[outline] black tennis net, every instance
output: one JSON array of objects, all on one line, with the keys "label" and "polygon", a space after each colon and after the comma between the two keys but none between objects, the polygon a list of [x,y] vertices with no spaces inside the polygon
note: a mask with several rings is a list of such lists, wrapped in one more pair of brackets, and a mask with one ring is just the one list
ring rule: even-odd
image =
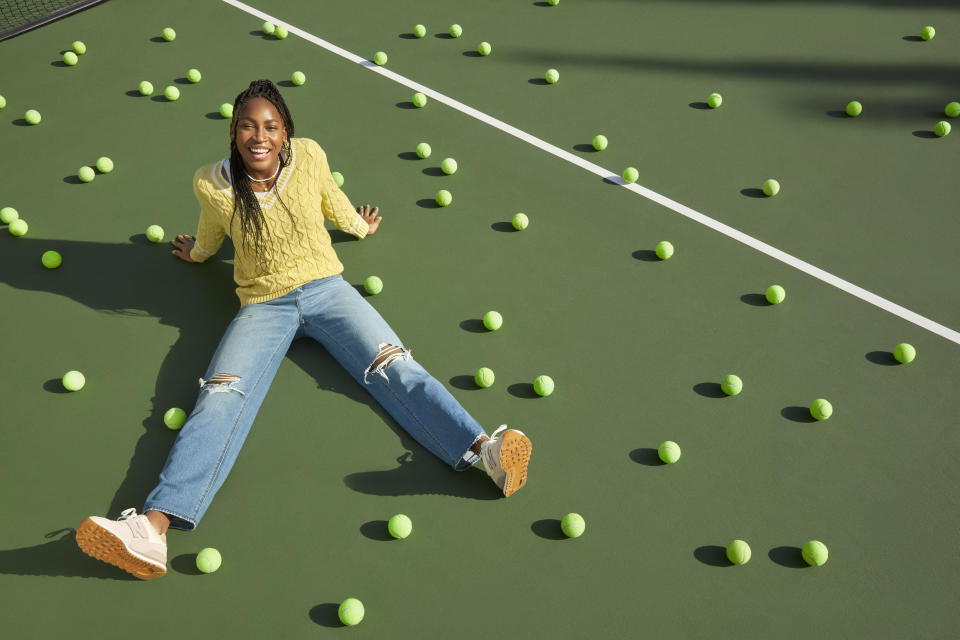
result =
[{"label": "black tennis net", "polygon": [[100,0],[0,0],[0,41],[2,41],[105,1]]}]

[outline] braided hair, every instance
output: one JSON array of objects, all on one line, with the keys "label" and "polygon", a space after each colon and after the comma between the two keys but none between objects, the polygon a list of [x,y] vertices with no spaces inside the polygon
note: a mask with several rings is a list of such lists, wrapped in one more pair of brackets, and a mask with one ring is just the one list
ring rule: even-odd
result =
[{"label": "braided hair", "polygon": [[[270,232],[258,200],[246,178],[246,169],[236,143],[236,127],[240,112],[245,104],[251,99],[260,97],[270,101],[281,115],[288,139],[294,137],[294,124],[286,104],[274,83],[267,79],[252,81],[248,87],[235,98],[231,128],[233,132],[230,143],[230,174],[234,197],[234,207],[230,223],[232,229],[233,218],[239,213],[244,247],[252,240],[257,263],[262,264],[264,260],[263,243],[263,230],[266,229],[269,237]],[[290,162],[289,153],[280,152],[280,167],[274,184],[280,181],[280,175]],[[277,190],[276,195],[283,208],[292,216],[289,210]]]}]

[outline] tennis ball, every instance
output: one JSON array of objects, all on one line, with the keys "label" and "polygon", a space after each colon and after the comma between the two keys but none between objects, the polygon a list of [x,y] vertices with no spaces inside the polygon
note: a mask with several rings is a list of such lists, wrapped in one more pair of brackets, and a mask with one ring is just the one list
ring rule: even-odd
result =
[{"label": "tennis ball", "polygon": [[458,24],[452,24],[449,29],[449,33],[451,37],[455,38],[459,38],[462,34],[462,27]]},{"label": "tennis ball", "polygon": [[63,54],[63,62],[69,66],[73,66],[77,64],[78,58],[77,54],[72,51],[68,51]]},{"label": "tennis ball", "polygon": [[722,379],[721,383],[721,387],[724,393],[728,395],[737,395],[742,391],[743,385],[742,380],[737,376],[733,374],[729,374]]},{"label": "tennis ball", "polygon": [[709,95],[707,99],[707,103],[710,108],[715,108],[719,107],[722,103],[722,96],[718,93],[714,92]]},{"label": "tennis ball", "polygon": [[141,95],[146,96],[153,94],[154,89],[153,85],[148,81],[141,81],[138,86],[138,89]]},{"label": "tennis ball", "polygon": [[172,85],[165,87],[164,94],[168,101],[176,101],[180,96],[180,92],[178,88]]},{"label": "tennis ball", "polygon": [[661,260],[665,260],[670,258],[674,253],[674,248],[672,244],[668,241],[659,241],[655,247],[655,253]]},{"label": "tennis ball", "polygon": [[551,6],[556,6],[559,4],[559,0],[547,0],[547,3]]},{"label": "tennis ball", "polygon": [[726,556],[731,563],[738,565],[746,564],[751,559],[751,550],[748,544],[745,541],[737,539],[729,543],[726,548]]},{"label": "tennis ball", "polygon": [[598,134],[593,138],[592,145],[596,151],[601,151],[606,149],[608,145],[608,141],[606,137],[602,134]]},{"label": "tennis ball", "polygon": [[543,397],[551,395],[554,390],[554,382],[551,377],[544,375],[540,375],[533,382],[534,391],[539,395]]},{"label": "tennis ball", "polygon": [[555,69],[551,68],[546,71],[545,75],[545,79],[548,84],[553,84],[559,81],[559,72]]},{"label": "tennis ball", "polygon": [[222,103],[219,108],[219,112],[222,117],[226,119],[232,118],[233,112],[233,105],[230,103]]},{"label": "tennis ball", "polygon": [[491,310],[485,313],[482,320],[483,324],[488,330],[493,331],[497,330],[502,327],[503,320],[502,316],[499,312]]},{"label": "tennis ball", "polygon": [[[951,102],[946,105],[944,112],[946,116],[953,118],[959,116],[960,116],[960,102]],[[2,97],[0,97],[0,108],[2,108]]]},{"label": "tennis ball", "polygon": [[62,257],[57,251],[49,250],[42,254],[41,261],[44,266],[49,269],[54,269],[59,267],[62,262]]},{"label": "tennis ball", "polygon": [[400,539],[404,539],[408,537],[412,531],[412,522],[410,518],[403,514],[397,514],[388,519],[388,531],[393,538]]},{"label": "tennis ball", "polygon": [[91,167],[87,166],[82,166],[78,171],[77,177],[83,182],[91,182],[95,177],[95,172]]},{"label": "tennis ball", "polygon": [[832,415],[833,409],[831,403],[825,399],[817,399],[810,405],[810,410],[811,416],[817,420],[827,420]]},{"label": "tennis ball", "polygon": [[529,224],[529,220],[527,215],[521,212],[519,212],[513,215],[512,222],[512,226],[517,230],[523,230],[527,228]]},{"label": "tennis ball", "polygon": [[73,42],[71,46],[73,52],[77,54],[77,55],[81,55],[85,54],[86,50],[86,46],[83,42],[78,40]]},{"label": "tennis ball", "polygon": [[27,122],[32,125],[40,124],[41,118],[41,114],[37,110],[31,109],[26,111],[24,117]]},{"label": "tennis ball", "polygon": [[19,218],[19,213],[15,208],[11,207],[3,207],[0,211],[0,223],[9,224],[15,220]]},{"label": "tennis ball", "polygon": [[778,181],[774,179],[767,179],[763,184],[763,191],[765,195],[770,196],[774,196],[778,194],[780,190],[780,185]]},{"label": "tennis ball", "polygon": [[772,285],[766,289],[765,295],[766,299],[770,304],[778,304],[784,301],[786,293],[783,287],[779,285]]},{"label": "tennis ball", "polygon": [[274,36],[278,39],[286,39],[289,34],[287,27],[280,25],[276,25],[274,32]]},{"label": "tennis ball", "polygon": [[332,171],[331,175],[334,181],[338,188],[343,186],[344,182],[344,177],[342,173],[337,171]]},{"label": "tennis ball", "polygon": [[62,378],[63,387],[67,390],[72,391],[77,391],[83,388],[85,384],[85,377],[80,371],[72,370],[64,374]]},{"label": "tennis ball", "polygon": [[344,625],[351,626],[358,624],[362,621],[365,612],[363,604],[360,600],[351,597],[343,601],[338,608],[338,617]]},{"label": "tennis ball", "polygon": [[298,86],[302,86],[305,82],[306,78],[304,73],[300,71],[295,71],[291,77],[291,81],[294,85]]},{"label": "tennis ball", "polygon": [[935,36],[935,30],[933,26],[925,26],[921,31],[921,38],[926,41],[932,40]]},{"label": "tennis ball", "polygon": [[1,94],[0,96],[0,109],[4,109],[6,106],[6,100]]},{"label": "tennis ball", "polygon": [[220,568],[222,560],[220,552],[214,548],[209,547],[203,549],[197,554],[196,561],[196,566],[201,572],[209,574],[215,572]]},{"label": "tennis ball", "polygon": [[430,145],[425,142],[420,142],[416,147],[416,153],[418,157],[422,159],[427,158],[431,155],[432,150]]},{"label": "tennis ball", "polygon": [[20,237],[26,234],[28,230],[28,225],[26,221],[22,218],[18,218],[10,222],[8,229],[11,234],[17,237]]},{"label": "tennis ball", "polygon": [[576,538],[582,535],[585,529],[585,521],[578,513],[567,513],[561,520],[561,530],[568,538]]},{"label": "tennis ball", "polygon": [[262,25],[262,30],[265,35],[274,35],[276,28],[274,24],[266,20]]},{"label": "tennis ball", "polygon": [[164,415],[164,423],[170,430],[179,430],[184,425],[186,418],[186,414],[184,410],[180,408],[174,407],[167,410]]},{"label": "tennis ball", "polygon": [[665,441],[658,447],[658,456],[664,463],[671,464],[675,463],[681,456],[681,450],[678,444],[672,441]]},{"label": "tennis ball", "polygon": [[187,76],[189,82],[194,83],[198,83],[201,81],[202,75],[200,71],[194,68],[188,69]]},{"label": "tennis ball", "polygon": [[951,130],[951,124],[945,121],[941,121],[936,124],[934,128],[934,132],[938,137],[942,137],[948,135]]},{"label": "tennis ball", "polygon": [[420,108],[424,107],[427,103],[427,96],[420,92],[418,92],[413,95],[412,100],[413,104],[417,107]]},{"label": "tennis ball", "polygon": [[438,205],[442,207],[449,206],[452,202],[452,194],[447,190],[439,190],[436,194],[435,198]]},{"label": "tennis ball", "polygon": [[383,284],[381,279],[376,276],[369,276],[364,281],[364,287],[368,294],[373,295],[379,294],[383,289]]},{"label": "tennis ball", "polygon": [[441,169],[445,174],[450,175],[456,172],[458,167],[456,160],[452,158],[447,158],[442,161],[441,165]]},{"label": "tennis ball", "polygon": [[632,167],[627,167],[623,172],[622,177],[625,183],[634,183],[638,180],[639,176],[639,172],[636,168]]},{"label": "tennis ball", "polygon": [[821,566],[827,562],[828,558],[828,549],[822,542],[815,540],[811,540],[802,546],[802,556],[807,563],[812,566]]},{"label": "tennis ball", "polygon": [[158,243],[162,241],[164,234],[164,230],[161,226],[157,225],[149,225],[145,233],[148,240],[155,243]]},{"label": "tennis ball", "polygon": [[416,24],[413,30],[413,33],[416,38],[423,38],[426,34],[426,30],[425,26],[421,24]]},{"label": "tennis ball", "polygon": [[96,166],[99,171],[103,173],[107,173],[111,172],[114,168],[114,162],[108,157],[104,156],[97,159]]},{"label": "tennis ball", "polygon": [[846,112],[848,116],[854,117],[859,116],[862,112],[862,104],[858,101],[850,101],[846,106]]},{"label": "tennis ball", "polygon": [[380,66],[384,66],[388,61],[388,57],[386,53],[382,51],[377,51],[374,56],[373,60],[376,64]]},{"label": "tennis ball", "polygon": [[478,53],[482,56],[487,56],[491,54],[492,48],[490,43],[483,41],[478,46]]},{"label": "tennis ball", "polygon": [[910,363],[916,358],[916,351],[914,347],[907,343],[901,343],[896,346],[893,352],[894,358],[901,363]]},{"label": "tennis ball", "polygon": [[163,39],[169,42],[174,40],[176,37],[176,33],[174,29],[169,27],[167,27],[162,30],[161,35]]},{"label": "tennis ball", "polygon": [[487,388],[493,385],[495,380],[495,374],[489,367],[480,367],[475,373],[474,380],[478,387]]}]

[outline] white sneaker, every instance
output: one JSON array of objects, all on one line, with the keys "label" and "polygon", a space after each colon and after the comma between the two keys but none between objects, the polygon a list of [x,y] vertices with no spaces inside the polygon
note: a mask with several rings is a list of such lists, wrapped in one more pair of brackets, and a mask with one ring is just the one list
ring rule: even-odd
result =
[{"label": "white sneaker", "polygon": [[166,571],[167,543],[165,534],[160,535],[145,515],[138,515],[133,507],[122,512],[119,519],[115,521],[96,516],[88,517],[78,525],[76,536],[77,544],[83,552],[92,557],[114,565],[141,579],[147,580],[165,575]]},{"label": "white sneaker", "polygon": [[[505,497],[509,497],[526,483],[528,466],[532,451],[532,443],[521,431],[507,428],[507,425],[501,425],[492,435],[490,439],[481,444],[481,458],[488,474],[497,486],[502,489]],[[503,431],[502,437],[496,437]]]}]

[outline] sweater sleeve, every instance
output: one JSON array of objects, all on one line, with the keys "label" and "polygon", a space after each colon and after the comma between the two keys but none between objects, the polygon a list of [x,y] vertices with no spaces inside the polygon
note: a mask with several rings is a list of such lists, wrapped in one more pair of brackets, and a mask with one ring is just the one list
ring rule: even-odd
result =
[{"label": "sweater sleeve", "polygon": [[335,183],[324,150],[317,145],[316,149],[318,154],[320,179],[321,207],[324,216],[333,222],[336,228],[362,239],[367,235],[368,225],[356,211],[346,195],[339,188]]},{"label": "sweater sleeve", "polygon": [[194,245],[190,252],[190,258],[196,262],[203,262],[216,253],[223,241],[226,233],[219,218],[211,208],[208,199],[203,190],[201,179],[205,168],[201,168],[194,174],[193,185],[194,193],[201,207],[199,223]]}]

